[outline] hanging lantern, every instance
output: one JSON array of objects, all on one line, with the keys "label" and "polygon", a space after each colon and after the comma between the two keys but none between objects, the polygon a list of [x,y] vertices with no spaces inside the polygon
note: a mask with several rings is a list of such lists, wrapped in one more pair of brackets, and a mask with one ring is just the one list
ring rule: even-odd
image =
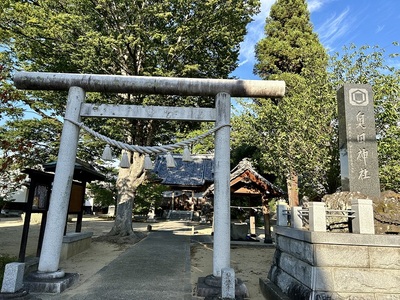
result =
[{"label": "hanging lantern", "polygon": [[103,160],[108,161],[112,161],[113,159],[112,154],[111,147],[107,144],[104,149],[103,151],[102,158]]},{"label": "hanging lantern", "polygon": [[153,168],[153,164],[149,155],[150,154],[145,154],[144,163],[144,169],[147,170],[152,170]]},{"label": "hanging lantern", "polygon": [[194,160],[193,159],[191,155],[191,153],[188,147],[189,146],[185,146],[183,152],[182,161],[186,162],[190,162]]},{"label": "hanging lantern", "polygon": [[169,168],[174,168],[176,167],[176,163],[170,152],[167,152],[166,157],[166,161],[168,169]]},{"label": "hanging lantern", "polygon": [[126,151],[124,151],[124,152],[121,159],[120,163],[120,167],[123,168],[129,168],[130,166],[130,164],[128,156]]}]

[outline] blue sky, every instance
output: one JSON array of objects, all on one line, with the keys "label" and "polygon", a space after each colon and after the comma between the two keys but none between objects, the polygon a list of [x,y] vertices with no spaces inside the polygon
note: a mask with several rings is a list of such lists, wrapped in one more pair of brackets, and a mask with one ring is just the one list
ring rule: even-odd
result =
[{"label": "blue sky", "polygon": [[[377,45],[386,49],[387,54],[400,50],[392,46],[392,42],[396,41],[400,42],[400,0],[307,0],[309,9],[311,14],[311,21],[314,27],[314,31],[318,33],[321,42],[329,52],[327,53],[340,52],[343,46],[347,46],[353,43],[358,46],[364,45],[368,45],[372,46]],[[231,74],[238,78],[243,79],[259,79],[252,73],[254,62],[254,47],[259,40],[264,37],[264,30],[265,20],[268,15],[271,6],[276,0],[261,0],[262,3],[261,12],[255,17],[253,22],[248,26],[248,33],[244,41],[241,45],[241,50],[239,60],[239,67]],[[388,62],[400,66],[400,58]]]}]

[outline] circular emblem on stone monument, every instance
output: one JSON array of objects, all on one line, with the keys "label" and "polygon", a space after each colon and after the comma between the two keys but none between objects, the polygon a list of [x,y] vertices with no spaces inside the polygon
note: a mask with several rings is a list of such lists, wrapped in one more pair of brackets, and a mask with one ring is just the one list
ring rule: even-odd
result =
[{"label": "circular emblem on stone monument", "polygon": [[356,106],[367,106],[369,102],[367,89],[365,89],[351,88],[353,89],[349,89],[349,100],[351,105]]}]

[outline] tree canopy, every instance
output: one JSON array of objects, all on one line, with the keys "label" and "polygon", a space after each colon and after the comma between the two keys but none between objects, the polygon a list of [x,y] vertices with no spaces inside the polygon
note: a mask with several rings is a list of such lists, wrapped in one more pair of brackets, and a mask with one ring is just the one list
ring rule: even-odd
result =
[{"label": "tree canopy", "polygon": [[328,58],[325,49],[319,41],[317,34],[313,31],[313,27],[310,20],[310,14],[308,10],[306,1],[302,0],[278,0],[272,6],[269,15],[266,20],[265,31],[265,37],[256,45],[255,50],[257,61],[254,68],[255,74],[259,75],[262,79],[271,79],[271,76],[284,73],[295,74],[299,74],[311,80],[314,74],[320,76],[326,71],[327,61]]},{"label": "tree canopy", "polygon": [[[11,68],[33,71],[67,72],[111,74],[162,76],[226,78],[237,65],[239,46],[246,32],[246,26],[252,15],[258,11],[259,1],[177,1],[131,1],[47,0],[45,1],[3,1],[0,5],[2,13],[0,19],[0,44],[2,48],[2,65]],[[197,125],[177,124],[162,125],[155,121],[121,121],[111,120],[99,122],[95,120],[87,120],[100,131],[129,143],[145,145],[164,142],[173,138],[172,132],[186,130]],[[33,111],[39,123],[51,119],[57,124],[64,111],[66,100],[65,93],[36,92],[24,97],[9,97],[1,102],[15,109],[20,106],[19,117],[29,110]],[[86,101],[90,102],[105,103],[183,105],[211,106],[214,99],[194,97],[189,98],[149,96],[115,95],[105,95],[91,94]],[[101,152],[90,147],[81,150],[79,154],[88,159],[94,154]],[[21,122],[21,118],[9,120],[5,127],[10,130]],[[56,137],[60,130],[59,123],[53,130]],[[3,110],[3,116],[10,117],[10,111]],[[19,165],[31,165],[25,158]],[[1,140],[14,140],[9,136],[4,136]],[[45,162],[49,157],[45,155],[39,158]]]},{"label": "tree canopy", "polygon": [[[259,8],[259,0],[206,0],[137,1],[71,0],[44,0],[26,1],[8,0],[0,2],[0,47],[2,55],[0,64],[12,70],[109,74],[159,76],[226,78],[236,68],[240,44],[246,33],[246,26]],[[22,107],[23,111],[2,125],[1,140],[15,141],[20,137],[26,144],[32,140],[41,140],[31,147],[40,145],[46,147],[47,152],[37,151],[38,156],[33,160],[20,156],[18,151],[5,148],[4,152],[13,157],[13,165],[7,164],[2,168],[2,175],[12,168],[21,168],[54,159],[57,151],[62,118],[66,102],[66,94],[58,92],[31,92],[16,98],[8,97],[1,107]],[[137,120],[110,120],[88,119],[84,123],[99,132],[120,141],[140,145],[151,145],[174,141],[177,132],[187,132],[198,127],[197,123],[184,123]],[[86,102],[176,106],[212,106],[215,100],[205,97],[193,97],[130,95],[112,95],[92,93],[87,96]],[[78,157],[90,162],[96,162],[101,154],[100,143],[82,133],[78,151]],[[41,133],[33,129],[41,126],[48,131],[46,135],[54,144],[39,139]],[[23,126],[25,132],[31,132],[30,136],[20,134],[17,130],[27,119],[31,121]],[[3,116],[10,117],[10,113],[2,109]],[[32,110],[36,117],[25,114]]]}]

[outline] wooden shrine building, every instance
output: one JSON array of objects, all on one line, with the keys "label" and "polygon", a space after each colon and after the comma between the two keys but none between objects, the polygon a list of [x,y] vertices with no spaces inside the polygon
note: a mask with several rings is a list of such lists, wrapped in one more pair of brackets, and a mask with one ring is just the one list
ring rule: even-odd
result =
[{"label": "wooden shrine building", "polygon": [[[270,200],[282,197],[285,193],[283,190],[266,179],[255,170],[251,162],[248,158],[244,158],[238,165],[231,170],[230,179],[231,203],[231,213],[234,218],[235,216],[235,210],[247,211],[248,215],[254,216],[257,211],[261,211],[264,216],[264,222],[266,241],[271,239],[270,224]],[[214,185],[210,185],[210,187],[205,191],[204,196],[208,198],[213,198],[214,190]]]},{"label": "wooden shrine building", "polygon": [[176,167],[167,167],[166,155],[158,155],[155,161],[153,172],[156,178],[156,181],[163,185],[168,186],[169,191],[163,193],[164,199],[163,203],[161,206],[164,211],[195,211],[200,210],[204,203],[203,193],[214,181],[214,175],[213,171],[214,157],[213,155],[191,155],[192,161],[183,161],[182,155],[173,154]]}]

